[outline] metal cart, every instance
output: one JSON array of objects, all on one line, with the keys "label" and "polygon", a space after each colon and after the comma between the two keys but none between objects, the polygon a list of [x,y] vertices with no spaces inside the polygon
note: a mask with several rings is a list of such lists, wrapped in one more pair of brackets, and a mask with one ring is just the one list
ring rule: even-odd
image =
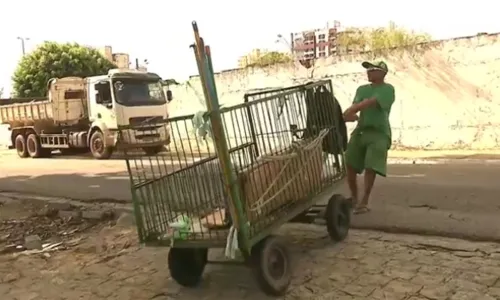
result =
[{"label": "metal cart", "polygon": [[140,241],[148,246],[171,246],[168,256],[168,266],[172,277],[182,286],[193,287],[199,283],[208,260],[208,248],[223,248],[229,261],[242,262],[254,270],[259,284],[266,294],[278,296],[285,294],[292,278],[290,259],[287,245],[272,232],[287,222],[311,223],[316,219],[325,219],[328,232],[333,240],[342,241],[349,231],[351,208],[350,201],[336,192],[345,177],[343,138],[336,112],[329,111],[328,104],[334,100],[330,81],[319,81],[282,89],[277,89],[245,95],[244,103],[224,108],[219,107],[212,68],[210,50],[199,36],[197,25],[193,23],[196,42],[194,48],[208,110],[200,117],[206,122],[205,139],[193,136],[192,121],[195,115],[170,118],[160,123],[148,123],[135,126],[121,126],[119,130],[121,138],[159,138],[160,127],[167,127],[171,133],[170,152],[151,156],[143,156],[125,152],[125,158],[130,178],[137,229]]}]

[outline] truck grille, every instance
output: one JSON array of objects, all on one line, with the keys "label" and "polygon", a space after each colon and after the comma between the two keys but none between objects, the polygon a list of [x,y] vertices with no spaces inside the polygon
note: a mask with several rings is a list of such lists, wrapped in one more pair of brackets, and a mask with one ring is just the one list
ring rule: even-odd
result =
[{"label": "truck grille", "polygon": [[147,116],[145,117],[135,117],[129,118],[129,124],[133,126],[150,125],[156,125],[156,124],[164,122],[164,120],[162,116]]},{"label": "truck grille", "polygon": [[129,118],[129,123],[136,131],[140,132],[144,132],[148,131],[150,133],[153,131],[160,129],[164,125],[166,120],[164,120],[162,116],[150,116],[148,117],[137,117]]}]

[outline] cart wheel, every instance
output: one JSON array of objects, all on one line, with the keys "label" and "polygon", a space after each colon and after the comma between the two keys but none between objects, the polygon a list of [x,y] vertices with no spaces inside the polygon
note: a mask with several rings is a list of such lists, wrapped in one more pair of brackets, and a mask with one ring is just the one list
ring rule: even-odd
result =
[{"label": "cart wheel", "polygon": [[325,217],[327,229],[330,236],[334,241],[340,241],[344,240],[347,236],[349,231],[351,216],[351,212],[352,206],[348,199],[347,199],[341,195],[337,194],[332,196],[328,202],[325,213]]},{"label": "cart wheel", "polygon": [[253,267],[258,284],[265,293],[271,296],[283,296],[286,292],[291,282],[292,275],[290,254],[287,246],[274,236],[269,236],[254,246],[252,250],[252,259],[254,263]]},{"label": "cart wheel", "polygon": [[171,248],[168,255],[168,260],[169,270],[172,277],[178,284],[187,287],[194,287],[200,283],[204,269],[208,260],[208,249],[204,248]]}]

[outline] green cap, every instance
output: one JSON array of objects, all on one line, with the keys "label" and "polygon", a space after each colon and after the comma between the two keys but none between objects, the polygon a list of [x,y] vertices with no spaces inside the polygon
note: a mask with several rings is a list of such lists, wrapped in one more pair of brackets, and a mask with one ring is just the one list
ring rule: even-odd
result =
[{"label": "green cap", "polygon": [[384,71],[386,73],[388,72],[388,68],[387,64],[383,61],[370,62],[366,61],[362,63],[362,66],[366,69],[375,69]]}]

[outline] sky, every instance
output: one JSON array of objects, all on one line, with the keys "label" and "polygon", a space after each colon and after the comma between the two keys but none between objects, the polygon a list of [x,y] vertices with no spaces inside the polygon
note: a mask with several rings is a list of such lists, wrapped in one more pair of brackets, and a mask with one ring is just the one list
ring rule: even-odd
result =
[{"label": "sky", "polygon": [[351,0],[347,1],[319,0],[300,1],[270,0],[235,1],[223,0],[187,0],[175,1],[145,0],[132,2],[109,0],[64,1],[60,0],[19,0],[0,2],[0,85],[8,96],[11,89],[11,76],[22,54],[20,37],[29,38],[26,42],[26,52],[30,51],[43,41],[72,42],[99,47],[110,44],[115,52],[129,53],[132,61],[136,58],[149,60],[148,70],[155,72],[164,78],[175,78],[180,82],[197,73],[195,58],[189,46],[194,41],[191,22],[195,20],[206,43],[211,46],[214,71],[236,68],[238,58],[255,48],[286,50],[286,44],[276,42],[278,33],[287,37],[293,32],[325,27],[328,22],[339,21],[343,27],[358,26],[385,26],[391,21],[406,28],[430,33],[435,40],[476,34],[480,32],[500,32],[500,21],[490,0],[460,1],[454,2],[430,0],[413,1],[389,0]]}]

